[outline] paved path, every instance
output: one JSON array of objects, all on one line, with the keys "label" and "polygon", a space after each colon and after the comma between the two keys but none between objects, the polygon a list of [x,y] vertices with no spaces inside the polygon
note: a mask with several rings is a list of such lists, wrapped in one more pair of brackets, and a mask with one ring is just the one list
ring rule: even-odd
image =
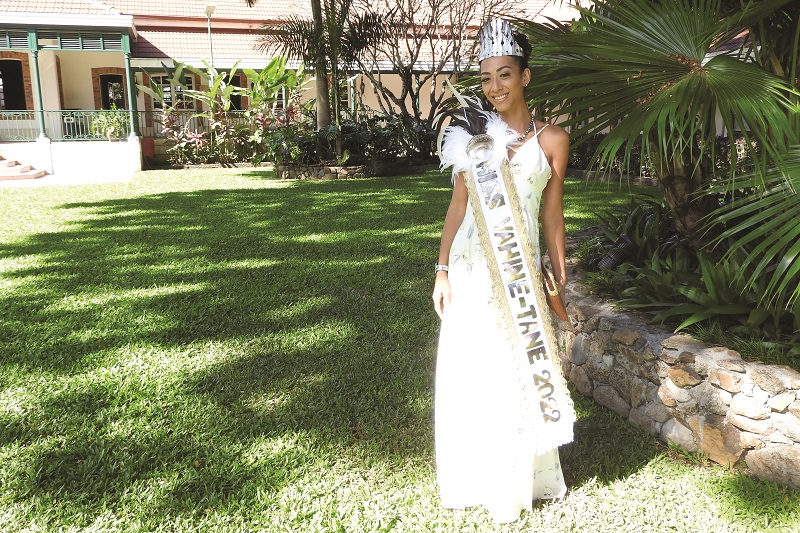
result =
[{"label": "paved path", "polygon": [[5,188],[22,188],[48,186],[64,186],[90,184],[114,182],[129,182],[134,173],[121,173],[107,172],[100,176],[90,174],[70,175],[56,174],[44,176],[40,178],[32,179],[0,180],[0,189]]}]

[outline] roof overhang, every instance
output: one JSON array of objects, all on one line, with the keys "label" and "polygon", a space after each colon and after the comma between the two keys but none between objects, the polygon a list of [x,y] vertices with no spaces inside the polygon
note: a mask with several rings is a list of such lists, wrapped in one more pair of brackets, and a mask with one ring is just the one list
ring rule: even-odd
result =
[{"label": "roof overhang", "polygon": [[[133,57],[131,60],[131,67],[136,70],[142,70],[150,72],[163,71],[163,64],[170,68],[175,68],[175,62],[177,61],[192,67],[202,69],[206,68],[202,60],[195,57],[191,58],[137,58]],[[268,65],[272,58],[266,56],[262,59],[248,59],[238,60],[222,58],[214,58],[214,67],[218,70],[231,70],[235,65],[237,69],[249,68],[258,71],[264,68]],[[300,67],[301,62],[297,60],[288,60],[286,67],[295,70]]]},{"label": "roof overhang", "polygon": [[73,14],[16,12],[0,11],[0,26],[34,28],[40,29],[45,28],[65,28],[89,30],[109,30],[126,31],[133,36],[137,35],[133,15],[110,14],[106,15],[94,14]]}]

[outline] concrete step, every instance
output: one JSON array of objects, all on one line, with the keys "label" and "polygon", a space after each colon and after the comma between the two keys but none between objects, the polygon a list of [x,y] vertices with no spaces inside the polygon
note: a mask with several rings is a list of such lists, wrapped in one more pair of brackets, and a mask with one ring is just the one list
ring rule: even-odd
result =
[{"label": "concrete step", "polygon": [[0,155],[0,180],[36,179],[44,176],[48,173],[45,171],[37,170],[30,165],[25,165],[21,164],[15,160],[6,159]]},{"label": "concrete step", "polygon": [[28,165],[17,165],[13,167],[0,168],[0,180],[27,179],[32,179],[39,178],[47,174],[46,171],[37,170]]},{"label": "concrete step", "polygon": [[36,170],[30,170],[25,172],[10,174],[6,175],[0,172],[0,181],[11,180],[33,179],[40,178],[48,174],[46,171]]},{"label": "concrete step", "polygon": [[14,166],[4,167],[0,167],[0,175],[15,175],[21,173],[27,172],[34,169],[29,165],[22,165],[18,164]]}]

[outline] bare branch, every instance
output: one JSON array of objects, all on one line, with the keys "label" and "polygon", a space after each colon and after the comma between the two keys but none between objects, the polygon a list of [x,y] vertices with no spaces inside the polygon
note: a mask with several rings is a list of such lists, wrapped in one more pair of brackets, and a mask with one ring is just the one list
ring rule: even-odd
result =
[{"label": "bare branch", "polygon": [[[515,15],[519,13],[515,2],[508,0],[482,0],[475,2],[459,0],[355,0],[356,9],[365,13],[380,13],[386,15],[388,28],[379,45],[365,51],[361,60],[357,62],[361,70],[372,83],[374,90],[382,95],[381,102],[391,102],[400,114],[414,117],[418,121],[429,120],[445,97],[441,79],[448,77],[456,77],[474,68],[476,45],[475,36],[481,21],[494,14]],[[399,91],[393,90],[382,83],[374,73],[375,70],[396,72],[401,79],[402,85]],[[422,118],[421,104],[423,91],[427,91],[425,97],[431,106],[430,112]]]}]

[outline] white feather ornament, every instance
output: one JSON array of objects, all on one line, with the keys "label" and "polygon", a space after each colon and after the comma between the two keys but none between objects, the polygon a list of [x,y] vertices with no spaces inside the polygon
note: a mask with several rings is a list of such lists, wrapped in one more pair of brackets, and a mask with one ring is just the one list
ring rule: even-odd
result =
[{"label": "white feather ornament", "polygon": [[486,125],[486,133],[493,138],[495,149],[493,153],[493,161],[499,162],[507,157],[507,148],[513,144],[517,143],[518,133],[508,127],[508,125],[497,115],[492,113]]},{"label": "white feather ornament", "polygon": [[[463,128],[458,126],[447,126],[444,131],[442,146],[440,154],[440,168],[445,169],[452,166],[453,174],[471,169],[474,163],[467,153],[467,145],[473,136]],[[507,155],[507,147],[516,142],[518,134],[509,128],[496,113],[487,113],[486,133],[494,139],[494,147],[490,159],[496,162],[502,161]]]},{"label": "white feather ornament", "polygon": [[443,170],[452,165],[453,174],[470,169],[472,165],[472,161],[467,152],[466,148],[468,142],[472,139],[472,135],[463,128],[456,126],[447,126],[444,131],[443,141],[440,156],[440,168]]}]

